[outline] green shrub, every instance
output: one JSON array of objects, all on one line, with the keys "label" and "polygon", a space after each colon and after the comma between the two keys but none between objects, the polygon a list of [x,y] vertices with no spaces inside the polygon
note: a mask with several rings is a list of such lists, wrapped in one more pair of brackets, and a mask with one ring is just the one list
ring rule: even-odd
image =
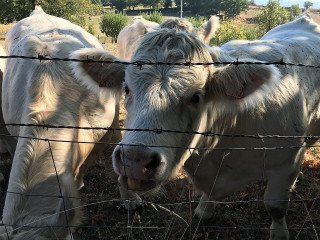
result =
[{"label": "green shrub", "polygon": [[231,40],[238,39],[246,39],[246,35],[242,29],[240,28],[234,23],[227,20],[223,20],[225,21],[222,21],[220,27],[217,31],[214,37],[211,41],[210,40],[211,45],[216,45],[220,46],[227,42]]},{"label": "green shrub", "polygon": [[265,8],[264,7],[262,11],[260,11],[256,18],[256,22],[258,25],[262,35],[279,25],[286,23],[290,20],[290,15],[286,8],[280,6],[280,0],[269,0],[269,1]]},{"label": "green shrub", "polygon": [[142,16],[143,18],[149,21],[155,22],[160,24],[163,20],[163,18],[162,13],[158,11],[153,11],[155,12],[151,12],[143,13]]},{"label": "green shrub", "polygon": [[90,34],[95,35],[96,35],[96,31],[94,25],[94,23],[93,22],[89,22],[87,25],[87,30]]},{"label": "green shrub", "polygon": [[197,15],[193,16],[195,17],[187,17],[186,19],[196,27],[200,27],[203,23],[207,21],[207,19],[205,17]]},{"label": "green shrub", "polygon": [[100,27],[101,32],[108,36],[112,37],[112,42],[116,43],[117,39],[117,37],[120,32],[128,23],[128,16],[124,13],[126,12],[118,12],[120,13],[110,12],[112,13],[108,13],[104,14],[101,18]]},{"label": "green shrub", "polygon": [[240,28],[240,32],[241,30],[245,35],[245,39],[248,40],[253,40],[260,39],[261,37],[261,35],[259,29],[256,28],[258,27],[241,26]]}]

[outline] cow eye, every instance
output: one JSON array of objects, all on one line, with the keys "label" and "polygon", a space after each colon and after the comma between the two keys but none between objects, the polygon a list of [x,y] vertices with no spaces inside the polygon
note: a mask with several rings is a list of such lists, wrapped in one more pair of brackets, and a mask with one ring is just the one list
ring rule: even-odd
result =
[{"label": "cow eye", "polygon": [[194,94],[191,99],[191,103],[194,104],[198,104],[200,100],[200,97],[198,93],[196,94]]},{"label": "cow eye", "polygon": [[126,87],[125,85],[124,90],[127,96],[130,92],[130,91],[127,85]]}]

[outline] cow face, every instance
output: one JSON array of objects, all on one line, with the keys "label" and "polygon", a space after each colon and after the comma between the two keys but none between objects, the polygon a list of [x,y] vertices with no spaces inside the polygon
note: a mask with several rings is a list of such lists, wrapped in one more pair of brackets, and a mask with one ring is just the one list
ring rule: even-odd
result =
[{"label": "cow face", "polygon": [[[238,111],[246,106],[254,106],[255,101],[249,96],[258,91],[255,99],[261,100],[262,89],[265,84],[273,85],[279,77],[278,72],[275,68],[267,66],[250,67],[246,66],[214,68],[213,66],[191,66],[145,65],[140,68],[136,66],[129,66],[126,70],[126,77],[123,87],[126,95],[125,106],[128,112],[126,122],[126,128],[137,129],[160,129],[186,131],[197,131],[207,124],[202,121],[202,116],[207,110],[208,105],[215,105],[220,102],[225,102],[222,112],[233,104]],[[121,142],[116,148],[113,154],[113,161],[114,169],[120,176],[120,183],[126,188],[136,191],[150,192],[158,187],[166,180],[176,173],[190,155],[189,147],[196,146],[199,136],[190,134],[181,134],[128,131]],[[181,63],[188,61],[197,62],[212,62],[214,53],[209,51],[207,47],[201,41],[190,35],[172,30],[165,29],[145,35],[132,61],[143,61]]]}]

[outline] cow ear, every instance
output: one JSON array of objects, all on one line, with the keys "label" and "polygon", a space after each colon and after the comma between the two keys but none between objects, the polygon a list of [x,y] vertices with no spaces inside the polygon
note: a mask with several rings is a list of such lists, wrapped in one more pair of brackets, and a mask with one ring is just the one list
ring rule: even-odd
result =
[{"label": "cow ear", "polygon": [[215,100],[215,103],[219,104],[227,109],[243,110],[252,108],[263,102],[268,97],[272,95],[279,85],[281,78],[281,73],[277,67],[269,65],[256,65],[242,64],[240,65],[231,65],[216,69],[207,83],[206,88],[208,97],[212,99],[212,96]]},{"label": "cow ear", "polygon": [[196,33],[199,39],[205,43],[209,43],[211,39],[214,35],[217,30],[218,30],[220,26],[219,19],[217,16],[211,16],[211,17],[208,21],[204,23],[197,29],[197,33]]},{"label": "cow ear", "polygon": [[89,48],[85,48],[71,53],[70,57],[73,59],[100,61],[98,62],[88,62],[84,61],[74,62],[71,63],[71,67],[75,76],[82,84],[90,89],[95,91],[106,88],[111,89],[117,91],[121,91],[122,85],[125,75],[125,69],[126,65],[121,63],[108,63],[106,62],[124,61],[116,57],[106,50],[100,49]]}]

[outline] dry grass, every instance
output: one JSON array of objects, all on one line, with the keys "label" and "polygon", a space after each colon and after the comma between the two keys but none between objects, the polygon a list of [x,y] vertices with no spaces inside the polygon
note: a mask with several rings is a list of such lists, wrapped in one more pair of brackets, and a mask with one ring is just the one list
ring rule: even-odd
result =
[{"label": "dry grass", "polygon": [[[196,203],[182,204],[175,204],[199,199],[192,185],[182,170],[179,176],[167,183],[156,197],[152,198],[143,197],[145,200],[163,204],[173,204],[165,206],[167,210],[156,205],[146,204],[141,215],[127,211],[121,203],[105,201],[83,201],[84,208],[86,218],[82,225],[93,227],[82,227],[75,229],[74,239],[168,239],[267,239],[269,234],[268,228],[271,222],[262,202],[265,185],[262,181],[253,183],[247,186],[243,190],[228,197],[225,201],[231,202],[224,204],[219,204],[216,209],[214,218],[206,222],[200,222],[192,216]],[[320,235],[320,200],[311,200],[320,198],[320,147],[318,148],[311,148],[306,151],[305,158],[303,165],[304,180],[297,185],[295,191],[292,195],[292,200],[311,199],[302,201],[292,201],[289,206],[287,218],[291,239],[317,239]],[[80,191],[81,197],[107,200],[120,198],[116,182],[110,175],[111,169],[106,171],[105,162],[110,161],[109,156],[102,156],[94,167],[89,170],[85,177],[85,187]],[[0,184],[1,191],[6,190],[12,159],[6,155],[0,155],[0,168],[6,180]],[[107,38],[105,46],[111,52],[117,56],[116,45]],[[0,212],[3,207],[4,201],[4,194],[0,194]],[[122,122],[126,114],[122,104],[120,116]],[[245,201],[241,203],[232,203],[237,201]],[[190,228],[185,228],[188,222]],[[128,224],[133,228],[127,228]]]},{"label": "dry grass", "polygon": [[6,34],[8,31],[15,23],[11,23],[6,25],[4,24],[0,24],[0,34]]}]

